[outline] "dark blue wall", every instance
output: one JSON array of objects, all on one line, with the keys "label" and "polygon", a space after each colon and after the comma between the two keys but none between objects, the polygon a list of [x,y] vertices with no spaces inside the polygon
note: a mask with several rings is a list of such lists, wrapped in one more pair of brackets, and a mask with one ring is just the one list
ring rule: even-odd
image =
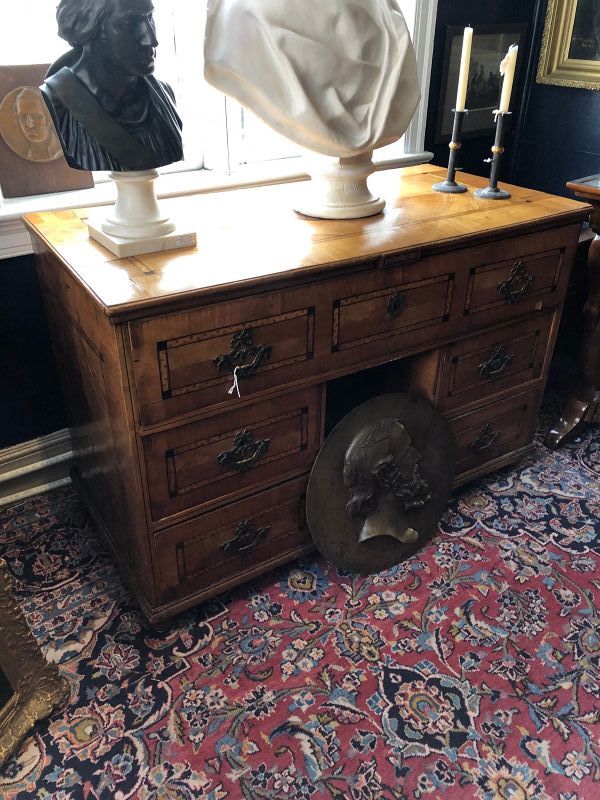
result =
[{"label": "dark blue wall", "polygon": [[[434,152],[433,164],[447,165],[449,149],[447,144],[435,144],[435,130],[442,83],[445,46],[448,28],[454,26],[464,27],[470,25],[477,31],[478,27],[503,23],[527,24],[527,32],[519,50],[519,74],[514,86],[511,101],[512,119],[506,142],[506,153],[502,166],[502,178],[507,181],[511,177],[516,144],[519,138],[523,112],[527,94],[526,90],[528,69],[532,51],[535,46],[534,35],[537,0],[497,0],[487,3],[476,0],[439,0],[434,46],[425,142],[426,149]],[[483,162],[490,156],[493,134],[480,137],[464,139],[459,155],[459,166],[472,174],[489,175],[489,165]],[[453,89],[451,96],[455,96]]]},{"label": "dark blue wall", "polygon": [[578,89],[537,83],[535,79],[547,2],[539,2],[534,57],[528,87],[523,124],[515,165],[515,183],[560,195],[573,196],[564,186],[567,181],[593,174],[600,173],[600,90]]},{"label": "dark blue wall", "polygon": [[[527,46],[519,50],[521,66],[520,80],[514,87],[511,105],[513,116],[502,165],[501,179],[555,194],[570,195],[565,186],[566,181],[600,172],[600,91],[537,84],[536,78],[541,42],[548,0],[497,0],[491,4],[471,0],[439,0],[426,134],[426,148],[434,152],[434,164],[446,165],[448,158],[448,146],[434,143],[434,134],[438,108],[446,32],[448,26],[470,24],[474,27],[500,22],[527,23],[529,27]],[[467,171],[482,175],[489,174],[489,166],[482,161],[490,155],[491,136],[465,140],[459,154],[460,164]]]},{"label": "dark blue wall", "polygon": [[0,367],[2,378],[2,389],[0,393],[0,449],[64,428],[66,423],[62,397],[58,385],[46,321],[33,256],[27,256],[0,261]]}]

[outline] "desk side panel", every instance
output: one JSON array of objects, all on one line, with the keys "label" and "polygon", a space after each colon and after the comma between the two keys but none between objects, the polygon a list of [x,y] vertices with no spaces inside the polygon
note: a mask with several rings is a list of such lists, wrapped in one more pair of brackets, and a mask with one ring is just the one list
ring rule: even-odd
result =
[{"label": "desk side panel", "polygon": [[96,524],[129,580],[150,606],[155,599],[154,583],[146,578],[152,574],[137,450],[133,430],[128,378],[119,330],[113,326],[57,256],[34,236],[36,259],[60,381],[67,406],[75,454],[75,477]]}]

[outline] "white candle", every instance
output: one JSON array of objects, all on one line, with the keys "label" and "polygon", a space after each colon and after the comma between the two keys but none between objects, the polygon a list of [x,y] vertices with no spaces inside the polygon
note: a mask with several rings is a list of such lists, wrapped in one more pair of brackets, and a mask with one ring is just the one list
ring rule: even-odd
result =
[{"label": "white candle", "polygon": [[471,51],[473,34],[473,28],[467,26],[464,31],[458,84],[456,104],[456,111],[464,111],[467,91]]},{"label": "white candle", "polygon": [[500,102],[499,111],[504,113],[508,112],[516,65],[518,50],[518,45],[512,45],[509,49],[507,54],[500,64],[500,72],[504,77]]}]

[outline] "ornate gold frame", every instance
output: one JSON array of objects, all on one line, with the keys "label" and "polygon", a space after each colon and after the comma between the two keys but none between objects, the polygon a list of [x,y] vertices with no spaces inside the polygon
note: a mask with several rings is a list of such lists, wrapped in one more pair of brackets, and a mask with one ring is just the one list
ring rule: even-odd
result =
[{"label": "ornate gold frame", "polygon": [[12,695],[0,710],[0,765],[14,752],[21,741],[37,721],[49,715],[68,696],[68,685],[56,667],[46,662],[28,627],[25,619],[12,594],[10,581],[4,570],[5,562],[0,558],[0,668],[10,684]]},{"label": "ornate gold frame", "polygon": [[569,58],[569,53],[578,0],[549,0],[544,27],[537,77],[537,83],[549,84],[577,88],[600,90],[600,61]]}]

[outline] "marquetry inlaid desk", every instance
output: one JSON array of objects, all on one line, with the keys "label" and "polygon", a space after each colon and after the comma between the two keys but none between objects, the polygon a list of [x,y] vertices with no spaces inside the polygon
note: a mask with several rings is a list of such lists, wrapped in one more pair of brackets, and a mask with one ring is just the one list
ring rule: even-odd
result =
[{"label": "marquetry inlaid desk", "polygon": [[[307,475],[337,409],[353,400],[348,381],[356,377],[357,397],[383,389],[418,391],[432,399],[445,414],[456,441],[456,485],[519,459],[530,447],[578,235],[588,205],[512,186],[512,200],[494,201],[432,192],[431,185],[445,177],[445,170],[428,165],[377,173],[370,180],[387,202],[384,213],[363,220],[329,221],[302,218],[291,209],[301,183],[164,200],[165,212],[196,224],[198,247],[119,260],[87,236],[84,210],[27,215],[36,250],[38,268],[77,453],[76,477],[98,524],[151,621],[161,619],[312,549],[303,513]],[[483,179],[460,174],[471,190],[487,183]]]}]

